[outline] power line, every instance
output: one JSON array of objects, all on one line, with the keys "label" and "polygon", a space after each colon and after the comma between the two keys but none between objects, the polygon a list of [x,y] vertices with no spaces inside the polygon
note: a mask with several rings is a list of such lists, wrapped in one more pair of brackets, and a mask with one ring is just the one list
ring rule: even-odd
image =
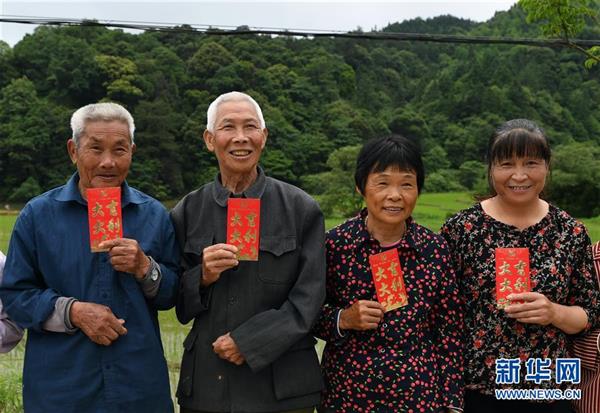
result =
[{"label": "power line", "polygon": [[312,38],[318,37],[404,41],[467,44],[502,44],[557,48],[562,47],[570,47],[574,44],[583,47],[600,46],[600,40],[592,40],[572,39],[570,44],[560,39],[544,39],[474,36],[439,34],[386,32],[348,32],[328,30],[293,29],[240,26],[239,27],[192,24],[177,25],[173,23],[109,20],[96,20],[19,16],[10,16],[0,15],[0,22],[49,26],[72,26],[116,28],[149,31],[173,32],[178,33],[199,33],[208,35],[223,36],[258,35],[292,36]]}]

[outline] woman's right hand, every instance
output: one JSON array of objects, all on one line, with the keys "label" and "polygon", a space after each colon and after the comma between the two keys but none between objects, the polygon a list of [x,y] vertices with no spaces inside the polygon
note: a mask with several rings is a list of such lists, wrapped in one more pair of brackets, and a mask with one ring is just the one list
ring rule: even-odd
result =
[{"label": "woman's right hand", "polygon": [[360,300],[354,303],[349,307],[343,310],[340,315],[339,328],[345,330],[365,330],[376,329],[379,323],[383,318],[384,312],[384,308],[378,301]]}]

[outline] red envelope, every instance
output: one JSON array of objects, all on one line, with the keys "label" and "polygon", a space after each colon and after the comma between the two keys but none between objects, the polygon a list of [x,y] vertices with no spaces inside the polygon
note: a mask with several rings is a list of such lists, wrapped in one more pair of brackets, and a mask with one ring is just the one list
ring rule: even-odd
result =
[{"label": "red envelope", "polygon": [[89,226],[91,251],[94,252],[108,251],[108,249],[99,249],[98,244],[106,240],[110,240],[122,237],[121,193],[121,187],[109,187],[105,188],[90,188],[86,190],[87,201],[88,205],[88,218]]},{"label": "red envelope", "polygon": [[408,304],[408,299],[403,278],[403,274],[397,249],[394,248],[381,253],[369,256],[369,260],[379,302],[384,306],[386,312],[404,306]]},{"label": "red envelope", "polygon": [[227,243],[237,246],[238,250],[238,260],[244,261],[258,261],[260,237],[260,199],[242,198],[228,198],[227,223]]},{"label": "red envelope", "polygon": [[[514,293],[530,292],[531,288],[530,275],[529,252],[528,248],[496,248],[495,253],[496,283],[496,300],[498,308],[503,308],[510,304],[510,301],[506,298],[509,294]],[[514,304],[520,301],[513,301]]]}]

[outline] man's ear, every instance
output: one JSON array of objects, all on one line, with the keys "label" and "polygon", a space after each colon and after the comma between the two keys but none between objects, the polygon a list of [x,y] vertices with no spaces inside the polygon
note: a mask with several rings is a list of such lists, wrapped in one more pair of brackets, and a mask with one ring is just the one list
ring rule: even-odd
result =
[{"label": "man's ear", "polygon": [[269,132],[267,128],[265,127],[262,132],[263,132],[264,137],[263,138],[261,146],[261,151],[265,147]]},{"label": "man's ear", "polygon": [[214,152],[214,141],[215,137],[214,136],[210,131],[206,130],[205,130],[203,134],[204,141],[207,148],[210,152]]},{"label": "man's ear", "polygon": [[67,140],[67,149],[71,160],[73,164],[77,164],[77,147],[75,141],[71,138]]},{"label": "man's ear", "polygon": [[133,143],[132,146],[132,156],[136,151],[137,147],[135,143]]}]

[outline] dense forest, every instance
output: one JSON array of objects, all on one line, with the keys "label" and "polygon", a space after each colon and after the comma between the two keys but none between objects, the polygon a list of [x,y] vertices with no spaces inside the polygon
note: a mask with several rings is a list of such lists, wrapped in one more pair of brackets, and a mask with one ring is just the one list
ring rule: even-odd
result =
[{"label": "dense forest", "polygon": [[[77,107],[101,100],[119,101],[132,112],[137,126],[136,141],[138,147],[128,182],[160,199],[174,199],[213,178],[217,166],[213,156],[204,147],[202,137],[207,106],[217,95],[234,89],[249,93],[261,104],[270,133],[262,164],[270,175],[302,187],[318,196],[327,212],[348,213],[355,209],[355,200],[339,194],[352,192],[351,176],[357,147],[367,139],[395,132],[420,140],[427,169],[426,191],[481,190],[485,187],[484,156],[487,140],[494,127],[507,119],[525,117],[538,121],[548,133],[556,156],[549,196],[576,216],[600,215],[600,68],[585,69],[580,55],[571,50],[501,45],[468,45],[380,40],[253,35],[223,36],[217,32],[197,33],[174,30],[133,34],[92,25],[67,27],[39,27],[12,48],[0,41],[0,200],[22,201],[64,182],[74,170],[67,157],[65,142],[70,135],[69,117]],[[383,32],[432,33],[490,36],[539,37],[538,26],[525,23],[525,13],[516,6],[481,24],[445,15],[428,20],[417,19],[389,25]],[[579,37],[600,40],[600,27],[589,26]]]}]

